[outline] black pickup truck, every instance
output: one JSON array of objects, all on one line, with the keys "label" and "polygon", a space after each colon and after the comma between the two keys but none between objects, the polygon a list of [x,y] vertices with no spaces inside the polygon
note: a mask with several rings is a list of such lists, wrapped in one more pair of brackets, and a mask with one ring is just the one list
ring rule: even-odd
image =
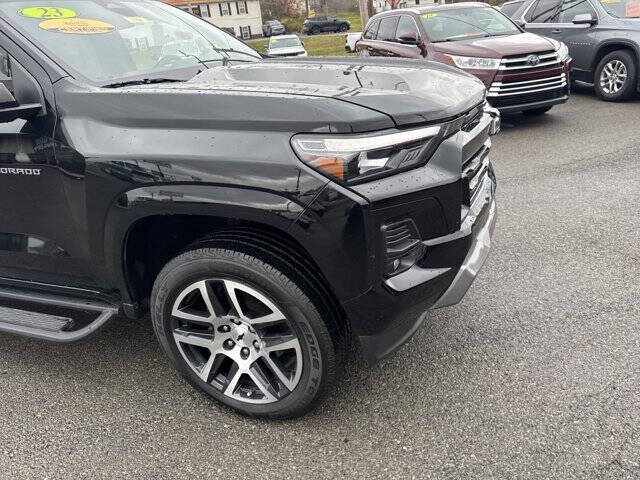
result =
[{"label": "black pickup truck", "polygon": [[282,418],[304,414],[328,392],[355,336],[369,362],[375,363],[407,341],[431,309],[459,303],[487,256],[496,215],[494,177],[489,159],[490,137],[499,127],[499,114],[486,105],[483,83],[446,65],[374,59],[321,59],[265,60],[245,44],[204,21],[165,4],[147,0],[61,0],[43,7],[24,1],[0,2],[0,198],[0,331],[55,342],[71,342],[85,338],[118,314],[134,319],[149,313],[159,342],[176,369],[206,393],[246,415]]}]

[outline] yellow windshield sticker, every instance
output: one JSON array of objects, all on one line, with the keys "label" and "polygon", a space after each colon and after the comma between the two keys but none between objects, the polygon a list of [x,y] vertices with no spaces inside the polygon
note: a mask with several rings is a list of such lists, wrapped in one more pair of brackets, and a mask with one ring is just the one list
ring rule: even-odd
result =
[{"label": "yellow windshield sticker", "polygon": [[422,17],[423,18],[427,19],[437,17],[438,14],[436,13],[425,13],[427,14],[423,14]]},{"label": "yellow windshield sticker", "polygon": [[127,16],[123,18],[128,22],[132,24],[144,24],[151,23],[151,21],[143,17],[133,17]]},{"label": "yellow windshield sticker", "polygon": [[108,33],[115,30],[115,26],[98,20],[75,18],[69,19],[55,19],[45,20],[38,25],[42,29],[55,32],[67,34],[73,34],[90,35]]},{"label": "yellow windshield sticker", "polygon": [[47,6],[34,6],[32,7],[27,7],[20,10],[19,13],[23,16],[32,18],[43,19],[72,18],[77,16],[77,12],[71,9],[67,8]]},{"label": "yellow windshield sticker", "polygon": [[601,0],[602,3],[613,4],[621,3],[620,2],[620,0]]}]

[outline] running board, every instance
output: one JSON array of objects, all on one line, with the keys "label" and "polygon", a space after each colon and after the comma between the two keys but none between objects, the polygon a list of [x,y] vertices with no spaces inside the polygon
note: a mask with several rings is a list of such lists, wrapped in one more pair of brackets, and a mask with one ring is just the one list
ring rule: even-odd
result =
[{"label": "running board", "polygon": [[12,289],[0,288],[0,303],[2,299],[43,305],[50,307],[61,307],[67,309],[93,312],[99,314],[96,318],[83,328],[72,330],[74,322],[71,318],[33,311],[29,311],[5,307],[0,307],[0,332],[9,333],[44,340],[61,343],[71,343],[85,338],[98,330],[118,313],[118,308],[109,303],[55,295],[40,294]]}]

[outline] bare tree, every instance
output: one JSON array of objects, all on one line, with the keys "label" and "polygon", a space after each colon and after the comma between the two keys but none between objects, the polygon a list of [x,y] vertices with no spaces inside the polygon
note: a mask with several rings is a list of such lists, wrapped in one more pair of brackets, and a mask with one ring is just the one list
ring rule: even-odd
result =
[{"label": "bare tree", "polygon": [[265,20],[276,19],[280,19],[283,17],[293,17],[301,14],[301,5],[299,0],[261,0],[260,4],[261,4],[262,15]]}]

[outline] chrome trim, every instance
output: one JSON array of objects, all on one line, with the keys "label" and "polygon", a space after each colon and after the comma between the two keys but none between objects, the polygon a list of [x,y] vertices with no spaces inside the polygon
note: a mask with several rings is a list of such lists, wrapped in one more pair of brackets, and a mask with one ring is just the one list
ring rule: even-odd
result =
[{"label": "chrome trim", "polygon": [[488,216],[484,224],[478,231],[473,241],[470,249],[460,268],[449,287],[430,309],[436,309],[448,306],[454,305],[460,302],[472,284],[489,254],[491,247],[491,239],[494,229],[497,217],[497,210],[495,200],[491,198],[489,206],[489,211]]},{"label": "chrome trim", "polygon": [[542,87],[546,87],[550,86],[559,85],[566,80],[563,79],[561,80],[555,80],[547,82],[535,84],[536,85],[528,85],[511,88],[502,88],[490,89],[490,93],[494,93],[507,94],[513,92],[527,91],[531,91],[532,88],[535,89]]},{"label": "chrome trim", "polygon": [[560,84],[549,87],[537,89],[529,90],[518,92],[492,92],[488,93],[488,97],[512,96],[538,92],[556,89],[564,87],[568,84],[565,80]]},{"label": "chrome trim", "polygon": [[532,53],[525,55],[527,56],[520,57],[504,58],[501,60],[501,64],[506,64],[511,63],[522,62],[526,61],[532,55],[537,55],[540,59],[553,58],[557,58],[556,52],[551,52],[551,53],[539,55],[536,53]]},{"label": "chrome trim", "polygon": [[542,81],[549,81],[553,79],[558,79],[565,78],[565,73],[556,76],[550,77],[546,77],[538,79],[533,80],[529,80],[517,82],[494,82],[491,84],[491,88],[496,87],[505,86],[530,84]]},{"label": "chrome trim", "polygon": [[533,69],[556,64],[561,67],[562,62],[556,58],[556,59],[549,62],[543,62],[536,65],[527,65],[517,66],[513,67],[505,65],[501,65],[498,69],[500,71],[511,71],[516,70]]}]

